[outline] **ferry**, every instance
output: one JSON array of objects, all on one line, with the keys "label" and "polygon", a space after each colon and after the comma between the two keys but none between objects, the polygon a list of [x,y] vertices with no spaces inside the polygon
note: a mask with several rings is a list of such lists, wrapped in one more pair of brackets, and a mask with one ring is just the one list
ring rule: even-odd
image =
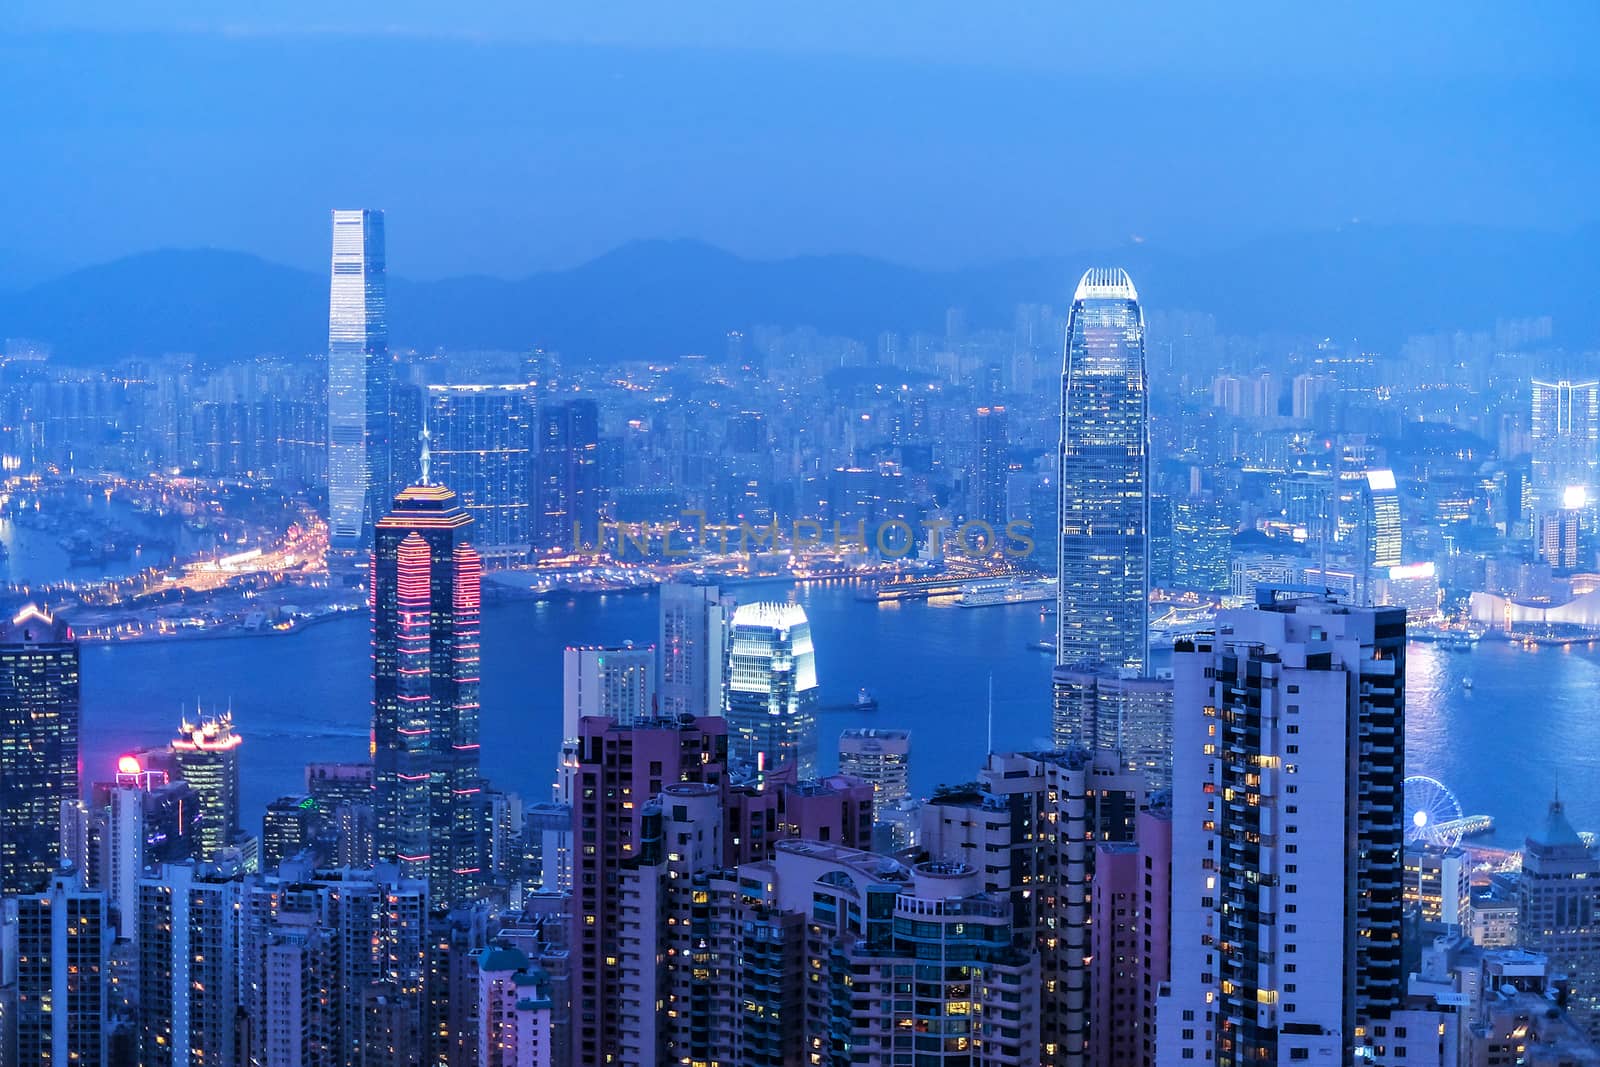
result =
[{"label": "ferry", "polygon": [[965,582],[960,588],[959,603],[964,608],[1053,601],[1056,597],[1057,583],[1055,579],[1026,576],[998,577]]}]

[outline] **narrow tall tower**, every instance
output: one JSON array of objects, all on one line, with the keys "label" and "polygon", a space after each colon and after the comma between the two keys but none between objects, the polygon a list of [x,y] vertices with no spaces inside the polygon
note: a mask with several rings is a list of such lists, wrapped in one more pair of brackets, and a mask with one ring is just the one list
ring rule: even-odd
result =
[{"label": "narrow tall tower", "polygon": [[404,878],[428,878],[433,905],[447,907],[477,897],[483,885],[479,742],[479,626],[481,561],[466,539],[473,521],[453,492],[441,486],[415,486],[399,494],[390,513],[377,522],[371,576],[373,671],[373,732],[379,861],[397,863]]},{"label": "narrow tall tower", "polygon": [[1057,665],[1081,671],[1145,673],[1148,660],[1148,548],[1149,478],[1148,411],[1143,318],[1136,289],[1125,270],[1100,268],[1086,271],[1075,292],[1068,320],[1063,367],[1059,474]]},{"label": "narrow tall tower", "polygon": [[337,549],[359,549],[370,545],[373,525],[392,498],[391,415],[393,408],[393,371],[387,345],[384,215],[380,210],[334,210],[330,286],[328,359],[328,469],[330,542]]}]

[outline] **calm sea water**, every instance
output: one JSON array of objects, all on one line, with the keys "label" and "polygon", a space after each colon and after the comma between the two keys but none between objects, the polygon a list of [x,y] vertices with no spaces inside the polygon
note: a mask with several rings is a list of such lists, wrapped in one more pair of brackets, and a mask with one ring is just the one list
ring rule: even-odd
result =
[{"label": "calm sea water", "polygon": [[[812,621],[824,705],[849,703],[864,686],[881,700],[876,713],[826,713],[821,720],[824,768],[832,768],[837,731],[849,726],[903,727],[913,731],[912,780],[917,793],[972,777],[986,748],[988,685],[993,675],[995,747],[1035,747],[1049,734],[1049,656],[1026,647],[1052,629],[1034,604],[970,609],[940,604],[879,605],[857,601],[855,584],[841,583],[794,589],[778,586],[741,590],[741,599],[796,599]],[[185,709],[232,706],[244,743],[242,772],[246,825],[255,825],[267,800],[300,789],[307,760],[361,760],[367,753],[370,690],[367,622],[355,615],[290,636],[92,646],[84,651],[84,774],[89,781],[109,772],[117,755],[131,747],[164,743]],[[1512,845],[1541,822],[1552,791],[1559,786],[1575,825],[1600,830],[1600,653],[1584,650],[1533,652],[1485,641],[1474,654],[1448,653],[1423,644],[1411,647],[1407,696],[1409,771],[1437,776],[1454,790],[1467,812],[1495,815],[1498,840]],[[653,595],[617,595],[492,605],[483,618],[483,769],[498,786],[537,800],[548,796],[561,725],[561,649],[568,644],[655,640],[656,602]]]}]

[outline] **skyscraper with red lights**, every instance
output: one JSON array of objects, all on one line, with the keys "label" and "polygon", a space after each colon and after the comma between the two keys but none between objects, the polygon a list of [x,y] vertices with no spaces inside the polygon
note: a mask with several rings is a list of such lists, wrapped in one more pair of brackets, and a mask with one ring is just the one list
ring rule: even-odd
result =
[{"label": "skyscraper with red lights", "polygon": [[479,896],[484,884],[479,747],[479,630],[481,559],[466,540],[473,521],[451,490],[438,485],[419,485],[398,494],[391,512],[377,523],[370,581],[373,661],[373,735],[379,860],[397,862],[404,877],[429,879],[432,904],[447,907]]}]

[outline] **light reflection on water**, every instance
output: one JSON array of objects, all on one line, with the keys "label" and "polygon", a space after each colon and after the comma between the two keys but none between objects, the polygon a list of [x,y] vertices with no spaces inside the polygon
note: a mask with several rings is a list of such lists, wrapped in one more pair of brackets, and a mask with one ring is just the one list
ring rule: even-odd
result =
[{"label": "light reflection on water", "polygon": [[[1026,646],[1054,629],[1033,604],[964,610],[947,602],[881,606],[857,601],[854,585],[830,583],[796,591],[811,618],[824,704],[848,704],[864,686],[880,699],[879,711],[827,713],[820,718],[823,767],[832,768],[838,731],[853,725],[913,729],[912,781],[918,793],[975,776],[985,745],[988,678],[993,672],[995,747],[1027,749],[1049,734],[1051,657]],[[164,743],[177,721],[180,703],[232,703],[247,746],[242,771],[248,819],[274,796],[300,790],[305,761],[365,759],[370,702],[368,622],[358,614],[292,636],[90,647],[84,657],[85,782],[133,745]],[[1432,775],[1454,790],[1467,814],[1490,813],[1497,820],[1496,842],[1514,846],[1541,824],[1552,792],[1558,785],[1576,828],[1600,830],[1600,650],[1529,650],[1486,639],[1470,654],[1414,642],[1407,657],[1407,773]],[[483,625],[483,762],[495,784],[537,800],[547,797],[559,736],[562,646],[654,640],[658,613],[653,595],[625,595],[488,606]],[[741,590],[744,599],[788,599],[791,590],[774,584]]]}]

